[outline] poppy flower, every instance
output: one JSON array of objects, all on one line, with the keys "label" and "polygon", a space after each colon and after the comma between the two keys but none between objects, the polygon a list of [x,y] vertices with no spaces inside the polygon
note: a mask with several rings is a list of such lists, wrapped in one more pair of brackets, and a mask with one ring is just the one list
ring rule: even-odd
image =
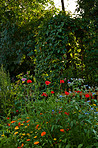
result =
[{"label": "poppy flower", "polygon": [[10,119],[8,116],[7,119]]},{"label": "poppy flower", "polygon": [[18,125],[20,128],[21,123],[19,121]]},{"label": "poppy flower", "polygon": [[70,93],[66,91],[65,90],[65,95],[69,95]]},{"label": "poppy flower", "polygon": [[64,81],[64,80],[60,80],[60,84],[65,82]]},{"label": "poppy flower", "polygon": [[41,136],[43,136],[47,133],[45,132],[43,132],[42,131]]},{"label": "poppy flower", "polygon": [[27,80],[27,83],[32,83],[32,81],[31,80]]},{"label": "poppy flower", "polygon": [[88,98],[91,96],[88,94],[86,94],[85,97]]},{"label": "poppy flower", "polygon": [[69,115],[69,113],[65,112],[63,112],[67,115]]},{"label": "poppy flower", "polygon": [[30,120],[25,121],[28,123]]},{"label": "poppy flower", "polygon": [[37,142],[34,142],[34,146],[35,145],[39,144],[39,141],[35,141]]},{"label": "poppy flower", "polygon": [[16,112],[19,112],[17,109]]},{"label": "poppy flower", "polygon": [[61,132],[64,132],[64,129],[60,129]]},{"label": "poppy flower", "polygon": [[49,81],[45,81],[45,84],[48,85],[52,82]]},{"label": "poppy flower", "polygon": [[75,91],[78,93],[82,93],[82,92],[78,90],[79,91]]},{"label": "poppy flower", "polygon": [[44,93],[40,96],[44,96],[46,97],[49,96],[45,93]]},{"label": "poppy flower", "polygon": [[54,94],[54,91],[51,91],[51,94]]}]

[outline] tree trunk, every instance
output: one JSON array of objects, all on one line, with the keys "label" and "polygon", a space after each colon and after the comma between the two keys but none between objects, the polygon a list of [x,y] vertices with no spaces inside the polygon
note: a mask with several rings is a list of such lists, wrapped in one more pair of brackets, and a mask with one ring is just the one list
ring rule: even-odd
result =
[{"label": "tree trunk", "polygon": [[62,11],[66,12],[65,11],[64,4],[64,0],[61,0],[62,7]]}]

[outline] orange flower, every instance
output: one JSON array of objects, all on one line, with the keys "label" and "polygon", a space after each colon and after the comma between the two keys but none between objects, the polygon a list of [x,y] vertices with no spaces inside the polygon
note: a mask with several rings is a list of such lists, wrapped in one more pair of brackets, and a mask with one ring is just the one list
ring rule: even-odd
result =
[{"label": "orange flower", "polygon": [[39,124],[37,125],[36,126],[35,128],[38,129]]},{"label": "orange flower", "polygon": [[47,133],[45,132],[43,132],[42,131],[41,136],[43,136]]},{"label": "orange flower", "polygon": [[40,113],[41,116],[43,113]]},{"label": "orange flower", "polygon": [[15,130],[19,129],[18,125],[17,127],[16,125]]},{"label": "orange flower", "polygon": [[60,129],[61,132],[64,132],[64,129]]},{"label": "orange flower", "polygon": [[28,141],[30,141],[30,139],[25,140]]},{"label": "orange flower", "polygon": [[7,125],[10,126],[9,122]]},{"label": "orange flower", "polygon": [[26,125],[29,126],[29,124]]},{"label": "orange flower", "polygon": [[11,123],[17,122],[15,121],[11,121]]},{"label": "orange flower", "polygon": [[28,123],[30,120],[25,121]]},{"label": "orange flower", "polygon": [[21,147],[23,147],[25,145],[22,143]]},{"label": "orange flower", "polygon": [[39,144],[39,141],[35,141],[37,142],[34,142],[34,146],[35,145]]}]

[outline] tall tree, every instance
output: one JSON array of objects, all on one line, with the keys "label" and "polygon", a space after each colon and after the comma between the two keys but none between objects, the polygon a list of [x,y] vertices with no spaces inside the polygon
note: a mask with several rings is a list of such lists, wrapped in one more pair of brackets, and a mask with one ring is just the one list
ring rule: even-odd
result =
[{"label": "tall tree", "polygon": [[62,10],[65,11],[64,2],[64,0],[61,0]]}]

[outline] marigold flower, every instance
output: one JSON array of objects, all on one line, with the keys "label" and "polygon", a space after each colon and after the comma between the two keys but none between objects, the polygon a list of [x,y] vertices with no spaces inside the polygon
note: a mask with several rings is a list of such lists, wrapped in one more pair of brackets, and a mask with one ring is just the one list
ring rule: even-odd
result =
[{"label": "marigold flower", "polygon": [[65,82],[64,81],[64,80],[60,80],[60,84]]},{"label": "marigold flower", "polygon": [[6,135],[3,135],[5,134],[1,135],[3,137]]},{"label": "marigold flower", "polygon": [[93,104],[93,106],[96,106],[96,104]]},{"label": "marigold flower", "polygon": [[32,81],[31,80],[27,80],[27,83],[32,83]]},{"label": "marigold flower", "polygon": [[40,113],[41,116],[43,113]]},{"label": "marigold flower", "polygon": [[33,137],[36,138],[37,138],[37,136]]},{"label": "marigold flower", "polygon": [[21,134],[24,136],[25,136],[25,133]]},{"label": "marigold flower", "polygon": [[23,147],[25,145],[22,143],[21,147]]},{"label": "marigold flower", "polygon": [[47,133],[45,132],[43,132],[42,131],[41,136],[43,136]]},{"label": "marigold flower", "polygon": [[30,139],[25,140],[28,141],[30,141]]},{"label": "marigold flower", "polygon": [[37,142],[34,142],[34,146],[35,145],[39,144],[39,141],[35,141]]},{"label": "marigold flower", "polygon": [[28,136],[30,136],[30,133],[27,133]]},{"label": "marigold flower", "polygon": [[64,132],[64,129],[60,129],[61,132]]},{"label": "marigold flower", "polygon": [[58,139],[54,138],[54,141]]},{"label": "marigold flower", "polygon": [[9,122],[7,125],[10,126]]},{"label": "marigold flower", "polygon": [[17,132],[14,133],[15,135],[19,133]]},{"label": "marigold flower", "polygon": [[11,121],[11,123],[17,122],[15,121]]},{"label": "marigold flower", "polygon": [[29,124],[26,125],[29,126]]},{"label": "marigold flower", "polygon": [[49,81],[45,81],[45,84],[48,85],[52,82]]},{"label": "marigold flower", "polygon": [[17,127],[16,125],[15,130],[19,129],[18,125]]},{"label": "marigold flower", "polygon": [[88,98],[90,97],[89,94],[86,94],[85,97]]},{"label": "marigold flower", "polygon": [[65,90],[65,95],[69,95],[70,93],[66,91]]},{"label": "marigold flower", "polygon": [[54,91],[51,91],[51,94],[54,94]]},{"label": "marigold flower", "polygon": [[37,125],[36,126],[35,128],[38,129],[39,124]]},{"label": "marigold flower", "polygon": [[25,121],[28,123],[30,120]]}]

